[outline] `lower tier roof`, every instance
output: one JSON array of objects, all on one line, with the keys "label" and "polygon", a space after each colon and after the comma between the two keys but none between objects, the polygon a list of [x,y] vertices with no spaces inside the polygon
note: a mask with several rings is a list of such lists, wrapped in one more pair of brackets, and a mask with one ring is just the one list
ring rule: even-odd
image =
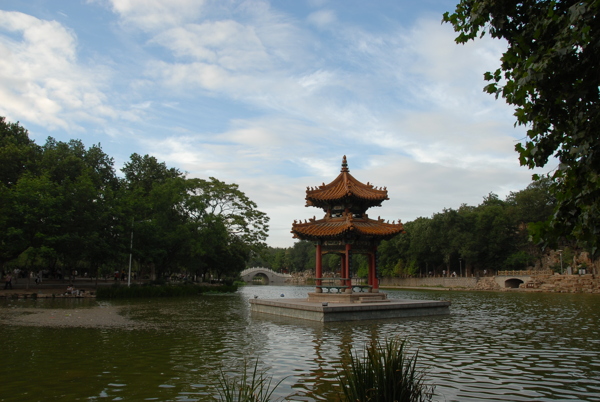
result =
[{"label": "lower tier roof", "polygon": [[325,218],[319,220],[313,219],[303,222],[298,222],[294,221],[291,232],[294,238],[313,241],[331,239],[369,239],[388,240],[400,233],[404,232],[402,223],[390,223],[380,219],[376,220],[365,218],[359,218],[348,216],[341,216],[343,217]]}]

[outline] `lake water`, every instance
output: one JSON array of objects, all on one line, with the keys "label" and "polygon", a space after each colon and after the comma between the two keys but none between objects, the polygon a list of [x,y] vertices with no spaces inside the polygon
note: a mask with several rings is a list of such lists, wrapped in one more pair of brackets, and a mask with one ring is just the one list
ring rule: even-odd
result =
[{"label": "lake water", "polygon": [[[435,386],[435,401],[600,401],[600,295],[434,291],[386,291],[390,298],[451,300],[451,314],[447,316],[323,324],[250,313],[248,300],[255,295],[262,298],[304,298],[311,287],[249,286],[229,295],[209,295],[193,298],[101,302],[124,306],[127,316],[150,325],[140,329],[49,328],[14,326],[1,326],[2,363],[0,367],[0,401],[113,401],[215,401],[219,373],[239,374],[246,363],[252,366],[257,361],[276,381],[285,378],[274,396],[296,401],[337,400],[336,370],[343,355],[350,348],[362,349],[366,342],[398,336],[409,339],[412,353],[418,350],[420,363],[427,372],[427,383]],[[97,303],[79,300],[0,301],[0,308],[28,306],[81,309]]]}]

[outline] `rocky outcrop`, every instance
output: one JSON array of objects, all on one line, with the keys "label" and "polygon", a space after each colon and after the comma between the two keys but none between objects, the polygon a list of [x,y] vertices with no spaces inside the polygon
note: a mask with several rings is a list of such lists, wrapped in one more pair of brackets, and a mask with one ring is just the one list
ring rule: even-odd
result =
[{"label": "rocky outcrop", "polygon": [[535,276],[529,281],[521,285],[521,288],[536,289],[548,292],[573,293],[600,293],[600,279],[591,274],[583,275],[543,275]]},{"label": "rocky outcrop", "polygon": [[301,272],[293,272],[291,273],[292,277],[286,280],[286,283],[290,284],[299,285],[303,285],[307,283],[307,282],[310,278],[314,278],[314,272],[308,271],[303,271]]},{"label": "rocky outcrop", "polygon": [[600,259],[592,260],[588,252],[584,251],[570,251],[564,250],[562,253],[558,250],[548,250],[544,255],[539,258],[532,269],[539,270],[556,270],[554,271],[567,273],[569,269],[573,273],[578,273],[580,269],[585,271],[587,273],[596,273],[600,272]]},{"label": "rocky outcrop", "polygon": [[[290,284],[301,285],[314,284],[315,272],[311,270],[306,270],[301,272],[295,272],[291,273],[292,277],[286,280],[286,283]],[[323,278],[331,278],[336,277],[336,273],[332,272],[323,272]]]},{"label": "rocky outcrop", "polygon": [[498,284],[494,278],[495,277],[481,277],[476,283],[475,287],[473,288],[476,290],[490,290],[497,291],[502,290],[502,287]]}]

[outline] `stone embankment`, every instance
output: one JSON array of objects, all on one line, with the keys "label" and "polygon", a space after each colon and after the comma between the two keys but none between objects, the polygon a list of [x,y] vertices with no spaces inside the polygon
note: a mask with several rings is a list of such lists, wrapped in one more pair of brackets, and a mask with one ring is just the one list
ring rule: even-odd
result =
[{"label": "stone embankment", "polygon": [[[592,274],[582,275],[571,275],[549,274],[526,275],[524,270],[523,275],[531,278],[517,287],[507,285],[506,282],[511,276],[458,277],[436,277],[414,278],[381,278],[380,287],[427,288],[433,288],[490,291],[520,291],[543,292],[572,293],[593,293],[600,294],[600,277]],[[314,272],[310,271],[296,273],[292,273],[292,277],[285,283],[297,285],[314,284]],[[322,277],[336,277],[334,272],[326,272]],[[516,277],[520,276],[519,272],[515,272]]]},{"label": "stone embankment", "polygon": [[482,277],[477,280],[473,289],[476,290],[499,291],[500,291],[507,288],[502,288],[498,282],[496,281],[495,277]]},{"label": "stone embankment", "polygon": [[442,277],[424,278],[382,278],[380,286],[385,287],[426,288],[440,288],[462,290],[501,291],[522,291],[568,293],[593,293],[600,294],[600,277],[591,274],[583,275],[573,275],[547,274],[545,275],[531,275],[530,279],[520,284],[518,288],[506,285],[506,281],[512,278],[509,276],[497,276],[462,278],[446,278]]},{"label": "stone embankment", "polygon": [[583,275],[541,275],[533,277],[528,283],[521,284],[520,288],[530,289],[548,292],[571,293],[600,293],[600,279],[591,274]]}]

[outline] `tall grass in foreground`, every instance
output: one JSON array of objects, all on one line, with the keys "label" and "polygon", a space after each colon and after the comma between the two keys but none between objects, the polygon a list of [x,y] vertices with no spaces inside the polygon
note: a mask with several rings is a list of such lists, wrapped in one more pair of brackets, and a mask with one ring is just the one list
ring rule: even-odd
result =
[{"label": "tall grass in foreground", "polygon": [[348,362],[342,364],[342,370],[338,374],[344,396],[348,401],[373,402],[411,402],[432,401],[433,387],[427,386],[424,382],[424,373],[416,367],[418,352],[411,356],[406,353],[406,340],[392,339],[382,343],[374,341],[366,346],[361,357],[350,352]]},{"label": "tall grass in foreground", "polygon": [[221,401],[230,402],[264,402],[271,401],[272,394],[285,378],[285,377],[272,386],[272,377],[266,375],[266,372],[258,369],[258,360],[257,360],[251,373],[249,375],[246,363],[241,377],[227,377],[222,370],[219,380],[219,386],[218,391]]}]

